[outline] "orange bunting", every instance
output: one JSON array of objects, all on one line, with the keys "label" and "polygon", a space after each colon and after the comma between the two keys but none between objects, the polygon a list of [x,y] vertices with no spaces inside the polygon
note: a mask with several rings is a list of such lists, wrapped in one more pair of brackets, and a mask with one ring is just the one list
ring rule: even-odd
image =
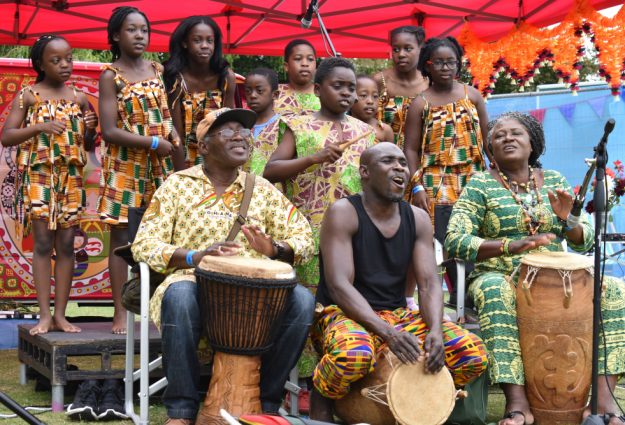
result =
[{"label": "orange bunting", "polygon": [[584,35],[588,36],[598,52],[600,75],[610,84],[613,95],[618,95],[621,85],[625,83],[625,7],[621,7],[620,11],[612,18],[605,17],[596,11],[587,0],[576,0],[574,6],[562,22],[552,28],[538,28],[529,24],[522,22],[511,32],[495,42],[485,42],[476,37],[472,31],[469,22],[465,24],[458,38],[464,48],[467,67],[473,78],[472,84],[486,97],[492,93],[496,81],[502,75],[510,77],[521,89],[530,84],[539,67],[550,64],[562,82],[567,84],[574,95],[578,89],[579,73],[582,66],[581,61],[585,53]]}]

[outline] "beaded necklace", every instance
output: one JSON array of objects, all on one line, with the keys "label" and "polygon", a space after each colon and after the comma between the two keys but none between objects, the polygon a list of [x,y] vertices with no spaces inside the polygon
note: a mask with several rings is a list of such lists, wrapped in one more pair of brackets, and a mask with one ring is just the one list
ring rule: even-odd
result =
[{"label": "beaded necklace", "polygon": [[[501,178],[503,185],[511,194],[516,203],[521,207],[525,216],[524,220],[527,226],[530,235],[534,235],[542,224],[544,224],[544,220],[540,215],[540,207],[543,201],[537,185],[533,168],[529,166],[529,179],[528,183],[519,183],[511,179],[505,174],[497,166],[497,170]],[[519,194],[519,187],[527,192],[525,201]]]}]

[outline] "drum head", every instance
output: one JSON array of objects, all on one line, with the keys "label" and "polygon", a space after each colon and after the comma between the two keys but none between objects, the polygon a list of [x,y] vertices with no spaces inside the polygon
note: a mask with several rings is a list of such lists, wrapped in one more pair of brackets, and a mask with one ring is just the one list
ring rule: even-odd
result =
[{"label": "drum head", "polygon": [[587,269],[593,266],[593,258],[583,255],[565,252],[536,252],[525,255],[522,259],[520,263],[536,267],[563,270],[574,270]]},{"label": "drum head", "polygon": [[436,374],[425,373],[425,367],[423,361],[415,364],[401,364],[392,371],[387,387],[387,396],[388,404],[397,422],[403,425],[439,425],[444,423],[451,413],[455,404],[456,392],[452,377],[446,367]]},{"label": "drum head", "polygon": [[295,277],[295,273],[292,267],[288,263],[266,259],[253,258],[238,256],[212,256],[208,255],[203,257],[198,267],[203,270],[232,276],[243,277],[255,279],[284,280],[291,280]]}]

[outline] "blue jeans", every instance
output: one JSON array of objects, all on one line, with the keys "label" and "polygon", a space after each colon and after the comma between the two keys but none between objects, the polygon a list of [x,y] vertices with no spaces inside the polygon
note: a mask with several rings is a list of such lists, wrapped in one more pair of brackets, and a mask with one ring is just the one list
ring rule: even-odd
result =
[{"label": "blue jeans", "polygon": [[[197,296],[197,284],[189,281],[180,281],[173,284],[166,289],[161,308],[163,365],[168,384],[163,395],[163,402],[170,418],[184,418],[195,419],[199,406],[199,383],[200,367],[196,351],[201,333],[200,309]],[[286,310],[277,338],[270,350],[262,355],[260,390],[261,405],[264,412],[277,412],[282,400],[284,386],[290,371],[296,364],[305,343],[314,314],[314,298],[308,290],[298,284],[288,298]]]}]

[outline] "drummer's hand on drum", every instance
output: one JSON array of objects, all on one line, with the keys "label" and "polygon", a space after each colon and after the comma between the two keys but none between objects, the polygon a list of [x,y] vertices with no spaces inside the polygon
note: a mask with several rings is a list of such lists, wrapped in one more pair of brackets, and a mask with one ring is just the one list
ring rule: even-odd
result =
[{"label": "drummer's hand on drum", "polygon": [[268,257],[273,257],[275,249],[273,245],[271,236],[264,233],[258,226],[254,225],[245,225],[241,227],[241,228],[245,237],[248,241],[251,247],[256,251]]},{"label": "drummer's hand on drum", "polygon": [[219,242],[212,245],[206,250],[197,252],[193,257],[193,263],[198,264],[204,256],[208,255],[217,256],[230,256],[238,254],[241,251],[242,247],[240,243],[232,241],[227,241],[223,242]]},{"label": "drummer's hand on drum", "polygon": [[392,329],[390,336],[386,337],[385,340],[390,349],[398,358],[398,359],[404,363],[414,363],[423,359],[424,355],[423,349],[421,348],[419,339],[414,335],[408,332]]},{"label": "drummer's hand on drum", "polygon": [[427,372],[436,373],[441,370],[444,365],[445,358],[444,353],[443,340],[441,332],[429,332],[425,338],[424,344],[425,356],[425,365]]},{"label": "drummer's hand on drum", "polygon": [[573,204],[573,196],[563,189],[556,189],[555,193],[549,189],[548,194],[549,200],[553,211],[561,220],[566,220],[572,208]]},{"label": "drummer's hand on drum", "polygon": [[556,235],[552,233],[539,233],[520,240],[516,240],[509,243],[509,252],[512,254],[519,254],[523,252],[529,251],[541,246],[546,246],[550,244],[556,237]]}]

